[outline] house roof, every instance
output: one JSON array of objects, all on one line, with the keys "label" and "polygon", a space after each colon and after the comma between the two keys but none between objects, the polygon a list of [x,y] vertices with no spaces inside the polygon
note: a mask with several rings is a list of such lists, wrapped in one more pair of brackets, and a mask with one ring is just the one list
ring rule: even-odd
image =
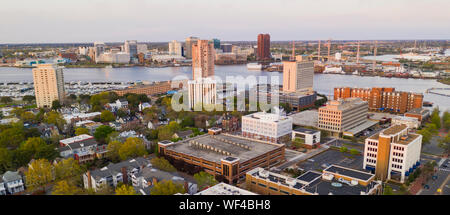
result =
[{"label": "house roof", "polygon": [[137,168],[143,166],[147,166],[150,162],[151,161],[147,159],[142,157],[138,157],[138,158],[131,159],[118,163],[115,164],[111,163],[105,167],[91,171],[91,177],[93,177],[96,179],[101,179],[101,178],[113,175],[120,173],[122,168],[125,167],[127,168],[127,171],[131,171],[132,169]]},{"label": "house roof", "polygon": [[61,152],[71,150],[78,149],[83,147],[87,147],[95,145],[99,144],[98,143],[95,139],[87,139],[82,141],[71,143],[63,147],[58,148],[58,151]]},{"label": "house roof", "polygon": [[192,130],[185,130],[183,131],[178,131],[174,133],[178,136],[178,137],[183,138],[187,137],[193,133]]},{"label": "house roof", "polygon": [[18,172],[17,172],[8,171],[3,174],[2,178],[4,182],[8,182],[12,181],[21,180],[22,178]]}]

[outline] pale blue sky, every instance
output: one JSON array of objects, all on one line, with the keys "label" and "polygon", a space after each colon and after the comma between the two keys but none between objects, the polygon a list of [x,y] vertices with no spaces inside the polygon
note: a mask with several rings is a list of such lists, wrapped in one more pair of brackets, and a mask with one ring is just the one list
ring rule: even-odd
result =
[{"label": "pale blue sky", "polygon": [[207,39],[215,37],[224,40],[256,40],[257,33],[270,33],[273,40],[348,39],[450,39],[450,0],[444,0],[248,0],[95,0],[4,0],[0,7],[0,43],[69,42],[86,42],[99,41],[112,42],[134,39],[141,41],[157,41],[182,40],[191,35]]}]

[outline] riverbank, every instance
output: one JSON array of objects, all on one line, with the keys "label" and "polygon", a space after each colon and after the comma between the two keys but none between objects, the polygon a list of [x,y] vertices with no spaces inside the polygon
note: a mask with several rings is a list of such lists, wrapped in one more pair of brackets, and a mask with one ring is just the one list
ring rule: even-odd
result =
[{"label": "riverbank", "polygon": [[450,85],[450,78],[446,78],[437,80],[439,82],[443,84]]}]

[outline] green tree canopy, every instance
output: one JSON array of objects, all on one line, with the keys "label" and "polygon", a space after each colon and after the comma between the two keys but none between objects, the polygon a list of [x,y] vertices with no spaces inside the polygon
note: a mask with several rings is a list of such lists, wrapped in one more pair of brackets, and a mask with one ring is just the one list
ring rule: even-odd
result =
[{"label": "green tree canopy", "polygon": [[109,141],[107,148],[107,155],[113,162],[117,162],[120,161],[119,152],[119,151],[123,144],[119,141],[115,140],[110,142]]},{"label": "green tree canopy", "polygon": [[120,148],[118,152],[119,152],[119,156],[122,161],[131,158],[142,156],[148,154],[146,150],[145,145],[142,139],[135,137],[129,137]]},{"label": "green tree canopy", "polygon": [[122,185],[117,187],[115,190],[116,195],[137,195],[136,191],[135,190],[132,186],[124,184]]},{"label": "green tree canopy", "polygon": [[86,134],[90,134],[89,129],[83,127],[79,127],[75,129],[75,135],[79,136],[78,135]]},{"label": "green tree canopy", "polygon": [[184,194],[186,191],[183,184],[175,183],[171,180],[162,180],[162,181],[155,183],[153,187],[150,192],[151,195],[173,195],[179,193]]},{"label": "green tree canopy", "polygon": [[76,186],[72,183],[71,183],[66,180],[61,180],[63,181],[58,181],[53,188],[52,195],[76,195],[82,193],[82,190]]},{"label": "green tree canopy", "polygon": [[37,159],[39,160],[34,160],[30,165],[28,169],[29,170],[25,172],[26,180],[26,184],[29,189],[34,190],[42,186],[47,184],[52,181],[54,177],[53,172],[53,168],[49,161],[45,159]]},{"label": "green tree canopy", "polygon": [[107,142],[105,140],[105,139],[108,135],[114,131],[115,130],[111,127],[106,125],[101,125],[95,130],[94,135],[95,139],[100,142],[103,143]]},{"label": "green tree canopy", "polygon": [[50,111],[52,112],[47,113],[44,119],[45,122],[49,124],[53,124],[56,125],[61,131],[64,127],[64,126],[66,123],[65,119],[59,113],[55,111]]},{"label": "green tree canopy", "polygon": [[152,166],[161,170],[169,172],[175,172],[176,170],[176,169],[172,164],[171,166],[170,162],[165,159],[161,157],[156,157],[151,160],[151,162]]},{"label": "green tree canopy", "polygon": [[215,179],[214,176],[203,171],[200,172],[195,174],[194,173],[194,178],[196,181],[200,191],[207,187],[212,186],[218,183]]},{"label": "green tree canopy", "polygon": [[101,113],[100,118],[102,123],[103,122],[110,122],[115,120],[115,116],[114,115],[111,111],[107,110],[103,110]]}]

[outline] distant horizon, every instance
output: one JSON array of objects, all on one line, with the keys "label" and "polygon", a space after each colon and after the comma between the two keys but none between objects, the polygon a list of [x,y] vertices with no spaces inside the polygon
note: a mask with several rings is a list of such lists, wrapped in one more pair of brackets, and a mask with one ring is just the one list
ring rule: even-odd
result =
[{"label": "distant horizon", "polygon": [[[21,42],[15,43],[0,43],[0,46],[9,45],[26,45],[49,44],[88,44],[96,42],[113,43],[125,43],[125,39],[124,41],[102,41],[80,42],[43,42],[19,43]],[[450,39],[367,39],[363,40],[353,39],[338,39],[334,40],[330,40],[332,41],[336,41],[340,42],[347,41],[353,42],[360,41],[379,41],[377,42],[384,41],[415,41],[413,40],[422,41],[446,41],[450,40]],[[291,41],[298,42],[302,42],[306,41],[311,42],[317,42],[319,39],[314,39],[316,40],[310,39],[312,40],[272,40],[269,42],[293,42]],[[257,40],[221,40],[220,38],[214,37],[216,39],[218,39],[222,42],[257,42]],[[173,40],[167,41],[141,41],[137,40],[138,43],[168,43]],[[325,43],[329,40],[328,39],[320,39],[320,40]],[[213,39],[213,38],[199,38],[202,39],[208,40]],[[185,40],[176,40],[179,42],[185,42]],[[132,40],[134,39],[130,39],[128,40]]]},{"label": "distant horizon", "polygon": [[448,12],[450,1],[446,0],[379,0],[375,1],[359,0],[318,0],[314,1],[300,0],[247,0],[236,2],[225,0],[192,0],[188,1],[178,0],[157,1],[153,0],[79,0],[75,1],[33,0],[4,1],[0,7],[1,31],[0,44],[31,44],[54,43],[88,43],[96,41],[121,41],[130,40],[164,42],[174,40],[183,41],[192,34],[205,39],[217,38],[223,41],[255,41],[259,33],[270,33],[272,41],[311,40],[329,40],[343,40],[347,38],[357,38],[354,40],[413,40],[417,38],[424,40],[450,40],[450,16]]}]

